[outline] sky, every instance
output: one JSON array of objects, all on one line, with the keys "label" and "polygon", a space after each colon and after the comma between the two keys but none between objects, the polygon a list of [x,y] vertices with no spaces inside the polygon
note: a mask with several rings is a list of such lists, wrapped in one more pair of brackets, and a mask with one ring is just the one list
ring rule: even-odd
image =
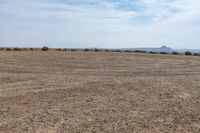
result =
[{"label": "sky", "polygon": [[0,47],[40,47],[44,46],[53,47],[78,48],[90,48],[94,47],[99,48],[124,48],[147,47],[159,47],[163,45],[166,45],[173,48],[200,48],[200,0],[0,0]]}]

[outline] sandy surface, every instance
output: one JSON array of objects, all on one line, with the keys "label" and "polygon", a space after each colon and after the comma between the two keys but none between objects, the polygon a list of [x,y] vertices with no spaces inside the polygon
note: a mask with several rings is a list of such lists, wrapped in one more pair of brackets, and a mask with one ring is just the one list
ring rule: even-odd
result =
[{"label": "sandy surface", "polygon": [[169,55],[157,55],[129,53],[77,52],[32,52],[28,51],[24,52],[20,51],[18,52],[0,52],[0,132],[21,132],[52,133],[56,132],[61,133],[86,132],[93,133],[98,132],[107,133],[111,133],[115,132],[124,133],[140,132],[147,133],[161,132],[170,133],[178,132],[183,133],[187,132],[196,133],[200,133],[200,57],[193,57]]}]

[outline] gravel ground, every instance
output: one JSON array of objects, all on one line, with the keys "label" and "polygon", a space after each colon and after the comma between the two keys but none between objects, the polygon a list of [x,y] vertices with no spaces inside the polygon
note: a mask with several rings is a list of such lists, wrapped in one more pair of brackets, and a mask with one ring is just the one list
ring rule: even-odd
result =
[{"label": "gravel ground", "polygon": [[0,132],[5,133],[13,132],[16,133],[28,132],[39,133],[91,133],[114,133],[131,133],[135,132],[150,133],[172,133],[176,132],[183,133],[200,133],[200,57],[195,57],[170,55],[148,54],[100,52],[55,52],[51,51],[47,52],[37,51],[21,51],[17,52],[11,51],[1,52],[0,53]]}]

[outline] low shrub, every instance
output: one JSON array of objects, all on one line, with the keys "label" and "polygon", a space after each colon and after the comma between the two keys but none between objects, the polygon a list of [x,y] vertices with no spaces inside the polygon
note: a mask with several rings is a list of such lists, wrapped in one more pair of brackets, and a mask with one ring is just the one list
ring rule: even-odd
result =
[{"label": "low shrub", "polygon": [[149,53],[152,54],[157,54],[157,52],[150,51]]},{"label": "low shrub", "polygon": [[162,51],[161,50],[160,54],[169,54],[169,53]]},{"label": "low shrub", "polygon": [[68,51],[68,49],[64,48],[63,51]]},{"label": "low shrub", "polygon": [[30,51],[34,51],[34,48],[29,48]]},{"label": "low shrub", "polygon": [[94,49],[95,52],[100,52],[100,49]]},{"label": "low shrub", "polygon": [[140,50],[136,50],[133,52],[138,53],[146,53],[146,51]]},{"label": "low shrub", "polygon": [[123,52],[131,52],[131,50],[126,50]]},{"label": "low shrub", "polygon": [[109,50],[109,52],[116,52],[116,50]]},{"label": "low shrub", "polygon": [[91,50],[87,48],[83,50],[85,51],[86,52],[87,52]]},{"label": "low shrub", "polygon": [[12,48],[7,48],[4,50],[8,51],[12,51]]},{"label": "low shrub", "polygon": [[23,51],[28,51],[30,49],[26,48],[22,48]]},{"label": "low shrub", "polygon": [[56,51],[62,51],[62,49],[61,48],[57,48]]},{"label": "low shrub", "polygon": [[196,56],[200,56],[200,53],[195,53],[192,55]]},{"label": "low shrub", "polygon": [[121,50],[117,49],[116,52],[123,52]]},{"label": "low shrub", "polygon": [[0,51],[4,51],[6,49],[4,48],[0,48]]},{"label": "low shrub", "polygon": [[44,47],[43,46],[42,51],[48,51],[50,49],[48,47]]},{"label": "low shrub", "polygon": [[180,55],[180,53],[175,51],[174,51],[170,54],[176,55]]},{"label": "low shrub", "polygon": [[192,55],[192,53],[188,51],[187,52],[186,50],[185,55],[190,56]]},{"label": "low shrub", "polygon": [[109,52],[109,49],[106,49],[103,51],[108,52]]},{"label": "low shrub", "polygon": [[13,48],[14,51],[22,51],[22,49],[20,48]]},{"label": "low shrub", "polygon": [[70,51],[74,52],[78,50],[75,49],[70,49]]}]

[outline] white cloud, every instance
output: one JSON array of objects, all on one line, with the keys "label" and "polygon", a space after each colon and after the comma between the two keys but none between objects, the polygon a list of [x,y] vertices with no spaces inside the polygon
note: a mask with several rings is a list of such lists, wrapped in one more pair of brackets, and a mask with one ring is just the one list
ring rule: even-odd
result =
[{"label": "white cloud", "polygon": [[200,39],[198,37],[200,30],[200,17],[199,19],[200,11],[200,1],[196,0],[139,0],[121,0],[117,1],[109,0],[84,0],[84,2],[79,0],[61,0],[57,1],[45,0],[20,0],[16,1],[10,0],[0,0],[0,44],[4,44],[14,46],[17,44],[24,46],[40,46],[44,44],[50,45],[53,47],[142,47],[147,46],[151,47],[163,45],[163,43],[172,47],[186,47],[199,48]]}]

